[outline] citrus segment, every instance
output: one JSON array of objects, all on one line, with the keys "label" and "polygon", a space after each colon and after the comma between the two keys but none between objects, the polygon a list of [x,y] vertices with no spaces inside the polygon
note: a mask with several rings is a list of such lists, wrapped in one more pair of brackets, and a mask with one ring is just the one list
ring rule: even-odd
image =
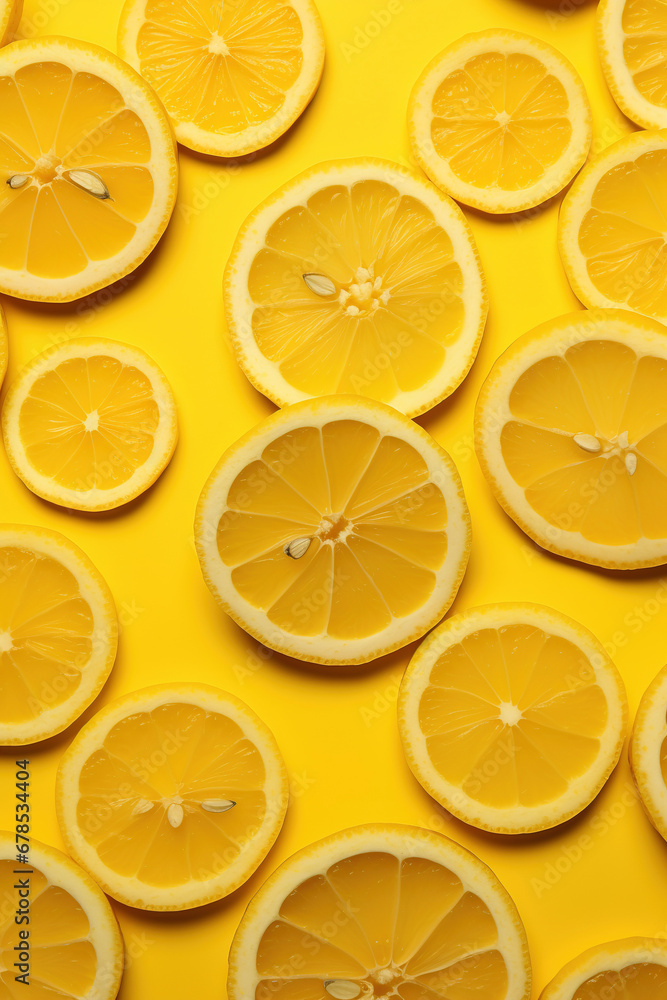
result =
[{"label": "citrus segment", "polygon": [[[30,838],[24,864],[17,860],[17,839],[14,833],[0,832],[0,896],[4,903],[0,920],[0,995],[4,1000],[24,995],[37,998],[56,997],[63,1000],[114,1000],[119,989],[124,963],[123,944],[119,928],[108,900],[89,876],[61,852]],[[14,922],[16,913],[29,916],[29,921]],[[19,937],[22,930],[27,932],[27,937]],[[27,979],[16,980],[23,974]]]},{"label": "citrus segment", "polygon": [[521,337],[498,359],[479,395],[475,420],[476,448],[483,471],[503,509],[543,548],[592,564],[627,569],[667,562],[667,337],[662,325],[621,310],[595,310],[558,317]]},{"label": "citrus segment", "polygon": [[324,61],[324,38],[318,11],[312,0],[237,0],[233,5],[220,0],[191,0],[186,6],[174,0],[126,0],[118,36],[119,54],[140,72],[160,96],[171,118],[179,142],[201,152],[223,156],[239,156],[266,146],[283,134],[304,110],[318,88]]},{"label": "citrus segment", "polygon": [[664,940],[636,937],[600,945],[587,951],[564,967],[558,975],[549,983],[540,996],[540,1000],[594,1000],[602,996],[609,1000],[660,1000],[667,989],[667,946]]},{"label": "citrus segment", "polygon": [[105,510],[124,504],[146,490],[161,474],[173,454],[177,436],[176,407],[169,384],[158,366],[143,352],[135,347],[100,338],[88,338],[59,344],[34,358],[20,373],[7,394],[2,413],[2,428],[6,450],[14,471],[34,493],[57,504],[83,510]]},{"label": "citrus segment", "polygon": [[667,264],[667,205],[664,194],[667,177],[667,131],[634,133],[612,145],[586,167],[564,199],[559,222],[559,250],[568,279],[576,295],[587,306],[621,306],[667,323],[667,284],[664,277]]},{"label": "citrus segment", "polygon": [[0,99],[3,108],[0,147],[0,290],[19,297],[47,301],[70,301],[109,284],[135,269],[154,247],[168,223],[176,197],[177,161],[170,123],[151,89],[122,61],[102,48],[72,39],[49,37],[13,43],[0,51]]},{"label": "citrus segment", "polygon": [[0,46],[7,44],[13,40],[21,19],[23,7],[23,0],[0,0]]},{"label": "citrus segment", "polygon": [[398,995],[413,1000],[433,995],[464,999],[479,995],[499,1000],[522,1000],[530,995],[530,966],[524,930],[512,901],[490,870],[472,854],[437,833],[412,827],[386,824],[364,826],[342,831],[306,848],[284,863],[265,883],[251,901],[234,938],[230,954],[228,989],[230,1000],[275,995],[288,1000],[349,1000]]},{"label": "citrus segment", "polygon": [[0,303],[0,387],[1,387],[7,370],[8,358],[8,342],[6,320],[4,310]]},{"label": "citrus segment", "polygon": [[666,840],[667,838],[667,666],[657,676],[649,686],[642,698],[635,721],[630,747],[630,759],[635,780],[644,806],[652,822]]},{"label": "citrus segment", "polygon": [[622,750],[627,709],[623,683],[600,643],[583,627],[551,609],[529,604],[504,604],[479,608],[452,617],[432,633],[417,650],[404,676],[399,697],[399,729],[409,766],[422,785],[437,801],[464,822],[499,833],[524,833],[551,828],[577,814],[594,799],[615,766]]},{"label": "citrus segment", "polygon": [[413,89],[408,110],[409,135],[413,153],[428,176],[451,196],[473,207],[492,213],[509,213],[536,206],[563,189],[585,162],[591,139],[591,113],[585,89],[574,67],[553,47],[537,39],[508,30],[490,30],[464,36],[444,50],[427,67]]},{"label": "citrus segment", "polygon": [[84,553],[60,534],[43,528],[14,525],[0,525],[0,732],[0,745],[33,743],[48,738],[69,726],[97,696],[112,669],[117,647],[117,621],[112,597],[103,579]]},{"label": "citrus segment", "polygon": [[110,895],[126,904],[150,910],[178,910],[198,906],[229,894],[247,880],[269,851],[282,825],[288,801],[287,775],[272,733],[247,706],[233,696],[204,685],[177,684],[156,686],[125,696],[98,713],[79,733],[61,760],[57,782],[58,817],[68,850]]},{"label": "citrus segment", "polygon": [[411,641],[439,620],[453,601],[465,569],[469,548],[469,517],[458,472],[448,455],[421,429],[389,407],[359,397],[335,396],[295,404],[269,418],[226,451],[200,497],[195,528],[198,553],[206,582],[227,613],[253,635],[276,650],[313,662],[336,663],[365,662]]},{"label": "citrus segment", "polygon": [[607,83],[616,102],[625,115],[644,128],[664,128],[667,124],[667,77],[665,72],[667,61],[667,6],[658,0],[603,0],[598,7],[598,48]]},{"label": "citrus segment", "polygon": [[321,164],[291,181],[252,213],[238,234],[225,274],[225,297],[227,321],[238,360],[254,386],[281,406],[311,396],[350,392],[381,399],[412,416],[427,410],[455,389],[469,371],[480,343],[487,312],[485,285],[472,235],[460,209],[414,172],[383,160],[359,159]]}]

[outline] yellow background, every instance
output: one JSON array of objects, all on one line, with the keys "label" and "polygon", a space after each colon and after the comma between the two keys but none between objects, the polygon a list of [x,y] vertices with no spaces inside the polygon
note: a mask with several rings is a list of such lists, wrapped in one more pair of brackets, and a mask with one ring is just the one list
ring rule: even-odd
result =
[{"label": "yellow background", "polygon": [[[122,1000],[184,997],[223,998],[229,942],[249,897],[277,864],[303,845],[340,828],[370,821],[398,821],[439,829],[480,855],[508,887],[526,924],[534,964],[535,996],[566,960],[598,942],[635,934],[667,935],[667,845],[655,834],[636,799],[626,756],[595,804],[576,820],[552,832],[525,838],[494,838],[451,819],[423,792],[404,764],[394,718],[397,687],[411,651],[407,649],[365,669],[329,671],[312,668],[264,650],[220,612],[202,581],[193,545],[192,524],[197,495],[222,450],[274,408],[253,390],[234,362],[224,328],[221,277],[237,228],[256,204],[294,174],[323,159],[371,154],[410,163],[404,112],[412,84],[431,57],[463,33],[500,25],[523,30],[554,44],[572,60],[584,79],[594,110],[594,149],[602,149],[633,128],[613,105],[604,83],[594,46],[595,4],[578,0],[318,0],[326,32],[327,62],[321,87],[309,109],[276,149],[242,164],[231,164],[182,151],[179,202],[169,229],[149,261],[131,279],[84,302],[60,307],[5,299],[11,351],[9,379],[34,355],[60,338],[95,335],[127,340],[147,350],[165,370],[179,403],[181,438],[173,461],[154,489],[125,511],[93,515],[72,514],[37,499],[15,477],[0,454],[0,491],[4,520],[46,525],[69,536],[94,560],[114,593],[123,626],[118,662],[96,708],[133,689],[161,681],[192,679],[219,685],[246,700],[274,730],[292,778],[292,800],[283,832],[259,872],[231,898],[200,910],[179,914],[147,914],[114,904],[129,950]],[[501,600],[532,600],[552,606],[586,624],[606,645],[624,676],[633,715],[640,695],[663,663],[667,614],[667,573],[664,569],[623,575],[578,566],[540,552],[502,512],[490,495],[472,450],[472,413],[477,392],[493,361],[518,335],[553,316],[579,308],[562,271],[556,251],[557,200],[527,219],[494,219],[466,210],[479,246],[490,292],[490,316],[477,362],[459,392],[418,421],[456,458],[472,513],[474,539],[470,566],[453,611]],[[113,49],[122,0],[26,0],[23,35],[58,33],[92,41]],[[60,847],[53,792],[56,766],[80,722],[63,735],[27,750],[32,763],[33,835]],[[0,754],[0,826],[12,828],[14,751]]]}]

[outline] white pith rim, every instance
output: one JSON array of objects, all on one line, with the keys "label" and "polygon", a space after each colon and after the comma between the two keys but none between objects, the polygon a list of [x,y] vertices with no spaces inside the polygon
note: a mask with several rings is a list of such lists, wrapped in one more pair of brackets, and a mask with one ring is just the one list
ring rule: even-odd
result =
[{"label": "white pith rim", "polygon": [[[582,221],[589,210],[595,189],[600,180],[615,167],[622,163],[634,161],[640,156],[648,152],[667,149],[667,130],[648,132],[635,132],[618,141],[606,149],[583,169],[564,198],[560,210],[558,230],[558,245],[562,263],[573,291],[583,304],[591,308],[596,307],[622,308],[634,311],[622,301],[609,299],[590,279],[587,267],[587,259],[582,253],[579,246],[579,234]],[[667,323],[667,314],[653,317]]]},{"label": "white pith rim", "polygon": [[[367,662],[422,635],[445,614],[454,599],[466,567],[470,541],[470,519],[459,474],[450,456],[420,427],[387,406],[361,397],[341,395],[302,401],[274,414],[231,446],[222,457],[202,491],[195,520],[195,540],[204,578],[211,591],[227,613],[253,636],[277,651],[309,661],[330,664]],[[217,545],[217,529],[231,485],[242,470],[259,456],[268,444],[294,428],[306,426],[319,427],[341,418],[370,424],[382,434],[395,436],[412,445],[427,464],[431,480],[443,493],[447,511],[447,550],[444,563],[437,572],[434,591],[422,608],[403,618],[397,618],[382,632],[355,640],[331,638],[324,632],[316,636],[302,636],[287,632],[272,623],[267,614],[252,605],[238,594],[232,581],[233,567],[225,565],[219,555]]]},{"label": "white pith rim", "polygon": [[[540,1000],[571,1000],[578,988],[590,978],[607,971],[616,973],[630,965],[641,963],[650,963],[667,967],[667,944],[664,940],[636,937],[603,944],[590,949],[566,965],[548,985],[540,996]],[[603,984],[601,996],[605,996],[605,991],[614,992],[613,981],[606,988]]]},{"label": "white pith rim", "polygon": [[606,81],[614,99],[625,115],[645,129],[659,129],[667,127],[667,107],[663,107],[648,100],[638,90],[625,59],[623,49],[624,41],[628,37],[623,30],[622,19],[627,0],[601,0],[597,14],[597,37],[599,54]]},{"label": "white pith rim", "polygon": [[631,742],[631,765],[644,805],[653,823],[664,838],[667,839],[667,788],[662,772],[660,761],[662,744],[667,737],[667,666],[657,676],[649,686],[641,700],[634,726]]},{"label": "white pith rim", "polygon": [[[87,873],[59,851],[30,838],[27,868],[38,871],[45,876],[49,884],[63,889],[80,905],[89,921],[88,939],[95,950],[97,962],[95,979],[89,990],[80,996],[80,1000],[112,1000],[116,997],[121,981],[124,965],[124,948],[120,930],[112,909],[104,894]],[[15,861],[17,853],[15,835],[0,831],[0,860]],[[17,870],[22,866],[17,864]]]},{"label": "white pith rim", "polygon": [[72,723],[96,697],[106,681],[112,668],[116,653],[118,637],[118,625],[113,598],[104,580],[85,554],[64,536],[44,528],[19,525],[1,524],[0,529],[0,547],[14,547],[47,556],[61,563],[75,577],[82,597],[90,607],[95,626],[91,635],[92,651],[90,659],[80,672],[81,680],[73,695],[59,704],[42,712],[37,718],[20,723],[0,724],[0,745],[22,745],[40,741],[60,732]]},{"label": "white pith rim", "polygon": [[504,462],[501,446],[501,435],[506,422],[519,419],[511,411],[509,401],[511,392],[519,376],[539,360],[554,356],[563,356],[570,347],[583,341],[604,339],[627,345],[640,356],[649,355],[667,359],[667,330],[657,322],[622,309],[595,309],[568,314],[546,323],[518,338],[496,362],[482,388],[477,403],[475,418],[475,446],[482,469],[502,507],[530,537],[542,547],[558,554],[595,565],[619,568],[660,565],[667,560],[667,538],[655,539],[641,538],[635,543],[616,546],[589,541],[581,532],[563,529],[553,525],[535,511],[526,500],[525,491],[511,476]]},{"label": "white pith rim", "polygon": [[142,165],[151,172],[154,185],[154,198],[148,213],[136,226],[135,234],[120,252],[104,260],[92,261],[81,271],[69,277],[46,278],[0,266],[0,289],[10,295],[40,301],[70,301],[116,281],[136,268],[148,255],[157,243],[168,224],[176,199],[178,167],[174,137],[165,111],[152,90],[135,71],[113,54],[98,46],[63,37],[48,36],[14,43],[0,49],[0,75],[11,76],[27,65],[42,62],[60,63],[72,71],[92,74],[109,83],[119,91],[127,106],[138,115],[147,131],[151,145],[151,159]]},{"label": "white pith rim", "polygon": [[0,0],[0,46],[4,45],[12,40],[14,33],[18,27],[22,13],[23,4],[23,0]]},{"label": "white pith rim", "polygon": [[[234,696],[207,685],[180,683],[146,688],[121,698],[98,713],[80,730],[61,760],[56,781],[56,803],[61,832],[70,853],[93,877],[109,895],[129,905],[148,910],[179,910],[201,905],[226,896],[249,878],[269,851],[282,827],[289,796],[287,772],[275,739],[269,729],[250,708]],[[98,750],[114,725],[134,713],[148,712],[169,703],[189,704],[229,718],[238,725],[246,738],[256,746],[261,755],[266,769],[264,789],[268,805],[261,825],[231,864],[218,875],[205,880],[196,880],[169,888],[152,886],[135,878],[121,875],[105,864],[80,831],[77,815],[77,806],[80,798],[79,779],[82,768],[90,756]]]},{"label": "white pith rim", "polygon": [[[284,103],[276,114],[264,122],[232,133],[215,133],[184,119],[171,118],[177,140],[185,146],[204,153],[223,156],[235,156],[244,155],[267,146],[285,132],[301,114],[316,92],[322,75],[325,53],[323,31],[318,11],[313,0],[286,0],[286,4],[295,10],[301,23],[303,34],[301,45],[303,60],[301,73],[286,95]],[[149,0],[127,0],[122,12],[118,33],[118,52],[139,73],[143,72],[137,49],[139,31],[146,18],[145,11]]]},{"label": "white pith rim", "polygon": [[255,995],[256,986],[261,979],[257,972],[256,959],[259,944],[266,929],[278,917],[283,900],[305,880],[323,872],[338,861],[368,852],[387,852],[402,860],[413,857],[430,860],[451,870],[463,883],[464,890],[474,893],[486,904],[494,918],[498,929],[498,941],[495,947],[501,952],[507,966],[508,988],[503,1000],[525,1000],[530,994],[531,974],[525,931],[510,896],[489,868],[471,853],[442,835],[416,827],[393,824],[374,824],[341,831],[301,850],[274,872],[251,900],[237,930],[230,952],[228,987],[229,1000],[244,1000]]},{"label": "white pith rim", "polygon": [[238,362],[251,382],[281,407],[310,397],[285,379],[276,363],[269,360],[261,351],[253,335],[252,318],[255,306],[248,289],[248,280],[254,257],[265,244],[266,232],[291,207],[304,204],[323,187],[338,184],[349,186],[362,181],[377,180],[393,185],[401,195],[410,195],[425,205],[452,241],[455,260],[463,274],[462,300],[465,312],[464,324],[455,342],[447,347],[445,359],[441,369],[419,389],[400,392],[388,402],[396,409],[412,417],[422,413],[453,392],[466,376],[475,358],[481,339],[488,310],[485,282],[472,231],[458,206],[413,170],[385,160],[369,158],[325,162],[298,176],[273,194],[250,215],[241,228],[234,244],[225,273],[225,307],[228,326]]},{"label": "white pith rim", "polygon": [[[584,85],[572,64],[554,47],[533,37],[512,31],[492,30],[466,35],[440,53],[426,68],[413,88],[408,109],[409,138],[414,156],[427,175],[455,199],[483,211],[501,214],[524,210],[538,205],[561,190],[574,176],[586,160],[592,136],[592,116]],[[530,56],[542,62],[550,73],[560,81],[567,94],[572,132],[568,146],[559,159],[547,169],[539,180],[528,187],[513,191],[499,187],[480,188],[459,178],[436,149],[432,139],[433,101],[436,91],[444,79],[474,57],[487,52],[506,54],[518,53]]]},{"label": "white pith rim", "polygon": [[[623,683],[617,670],[596,638],[582,626],[553,609],[537,605],[512,603],[484,606],[454,616],[432,632],[417,650],[406,671],[401,686],[398,705],[399,730],[410,768],[419,782],[445,808],[464,822],[499,833],[517,833],[548,829],[577,814],[595,798],[619,760],[627,718],[627,704]],[[606,730],[601,736],[598,757],[585,774],[571,784],[566,794],[553,801],[537,806],[519,806],[503,809],[488,806],[471,797],[457,785],[446,780],[433,764],[419,722],[420,700],[430,681],[431,673],[440,656],[471,633],[483,628],[498,629],[507,626],[524,624],[537,628],[575,644],[584,654],[594,670],[597,683],[605,696],[608,712]]]},{"label": "white pith rim", "polygon": [[[157,479],[168,463],[175,449],[177,438],[177,424],[176,407],[171,387],[161,370],[149,356],[136,347],[102,338],[84,338],[56,345],[34,358],[19,374],[7,393],[2,412],[2,432],[8,457],[15,473],[37,495],[52,502],[76,509],[97,511],[116,507],[131,500],[147,489]],[[75,358],[87,359],[101,356],[110,357],[125,365],[135,367],[150,380],[153,392],[153,398],[159,410],[159,421],[154,434],[154,443],[147,461],[136,469],[125,482],[110,489],[94,487],[87,490],[77,490],[61,485],[39,471],[30,461],[21,438],[19,425],[21,408],[37,380],[43,375],[67,360]]]}]

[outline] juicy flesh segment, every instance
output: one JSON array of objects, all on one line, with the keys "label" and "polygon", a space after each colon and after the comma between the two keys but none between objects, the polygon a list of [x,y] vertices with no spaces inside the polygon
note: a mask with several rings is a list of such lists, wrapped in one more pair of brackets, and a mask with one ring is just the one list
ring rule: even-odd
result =
[{"label": "juicy flesh segment", "polygon": [[83,597],[73,574],[55,559],[18,546],[6,545],[0,548],[0,720],[5,726],[37,718],[43,711],[61,704],[76,692],[93,651],[94,621],[90,606]]},{"label": "juicy flesh segment", "polygon": [[649,962],[639,962],[626,966],[618,971],[604,971],[590,978],[580,985],[572,996],[572,1000],[598,1000],[602,995],[607,1000],[661,1000],[667,991],[667,970],[665,966]]},{"label": "juicy flesh segment", "polygon": [[129,109],[114,86],[91,73],[74,71],[58,62],[40,62],[18,69],[13,76],[0,76],[0,181],[0,266],[51,280],[77,274],[93,262],[110,258],[125,249],[153,201],[153,180],[148,165],[151,156],[150,139],[137,113]]},{"label": "juicy flesh segment", "polygon": [[79,491],[116,488],[127,481],[150,457],[159,420],[159,412],[149,378],[137,368],[106,355],[67,359],[36,379],[21,406],[19,417],[19,433],[26,456],[32,467],[64,488]]},{"label": "juicy flesh segment", "polygon": [[667,537],[667,361],[654,356],[637,354],[630,346],[602,339],[577,343],[563,354],[541,359],[520,376],[510,395],[510,408],[514,418],[504,425],[501,436],[502,455],[511,477],[524,489],[526,500],[537,513],[559,529],[580,533],[590,542],[613,545],[633,544],[643,537],[650,539]]},{"label": "juicy flesh segment", "polygon": [[[230,717],[189,704],[168,702],[150,711],[140,709],[115,724],[97,750],[87,759],[80,773],[77,818],[80,831],[104,864],[120,875],[157,887],[177,886],[193,881],[206,881],[221,873],[233,862],[259,828],[266,814],[265,767],[260,752]],[[221,803],[234,802],[222,812]]]},{"label": "juicy flesh segment", "polygon": [[284,105],[286,94],[299,78],[303,62],[301,20],[292,5],[284,0],[239,0],[231,4],[220,0],[194,0],[186,4],[172,0],[148,0],[136,45],[142,73],[157,91],[170,115],[177,121],[191,122],[203,129],[220,134],[237,133],[272,119]]},{"label": "juicy flesh segment", "polygon": [[442,865],[420,857],[398,858],[392,854],[377,851],[354,855],[336,862],[322,872],[301,883],[282,903],[278,916],[266,929],[258,947],[256,1000],[276,996],[281,1000],[329,1000],[333,997],[400,997],[404,1000],[425,1000],[437,996],[458,1000],[483,996],[487,1000],[504,1000],[508,980],[505,962],[498,948],[498,927],[486,904],[471,891],[467,891],[456,874]]},{"label": "juicy flesh segment", "polygon": [[[38,997],[80,998],[86,996],[94,983],[97,969],[96,952],[90,939],[91,927],[85,911],[68,891],[49,882],[46,876],[33,865],[25,866],[25,873],[14,873],[22,867],[11,860],[0,860],[0,897],[6,902],[0,913],[0,1000],[19,1000],[22,990]],[[30,902],[30,987],[27,992],[24,985],[15,981],[17,954],[14,950],[18,942],[18,928],[14,921],[14,913],[19,901],[16,887],[18,878],[29,880]]]},{"label": "juicy flesh segment", "polygon": [[[435,589],[436,573],[444,563],[447,547],[445,498],[431,479],[424,459],[410,444],[356,420],[337,420],[319,427],[304,426],[288,432],[266,446],[260,456],[239,474],[229,490],[226,509],[219,522],[217,540],[220,557],[232,570],[232,584],[246,601],[265,612],[271,622],[290,633],[309,636],[323,635],[346,639],[370,636],[421,607]],[[301,538],[310,541],[306,553],[297,559],[285,549]]]},{"label": "juicy flesh segment", "polygon": [[[666,786],[667,784],[667,736],[662,741],[660,748],[660,768],[663,781]],[[666,723],[667,725],[667,718]]]},{"label": "juicy flesh segment", "polygon": [[624,304],[640,313],[658,318],[664,317],[667,309],[667,149],[655,149],[612,167],[599,179],[591,198],[591,206],[583,216],[578,235],[579,248],[586,261],[587,274],[595,288],[610,301]]},{"label": "juicy flesh segment", "polygon": [[660,107],[667,107],[667,77],[665,72],[667,63],[667,4],[662,0],[626,0],[622,14],[623,46],[623,56],[636,88],[647,101]]},{"label": "juicy flesh segment", "polygon": [[488,807],[537,806],[560,798],[577,778],[586,773],[599,754],[600,738],[607,721],[606,702],[587,657],[572,643],[532,625],[519,624],[474,631],[444,653],[435,664],[419,705],[419,720],[431,761],[438,772],[472,798]]},{"label": "juicy flesh segment", "polygon": [[[253,303],[252,332],[262,354],[276,365],[287,382],[307,394],[356,393],[387,401],[400,393],[421,388],[441,370],[448,348],[460,334],[464,322],[463,278],[450,238],[424,203],[383,181],[374,179],[323,187],[305,202],[286,211],[268,230],[265,243],[252,262],[247,286]],[[330,281],[330,291],[322,296],[310,288],[303,277],[312,273]]]},{"label": "juicy flesh segment", "polygon": [[569,101],[562,83],[535,57],[522,53],[485,52],[467,60],[464,66],[448,74],[438,87],[433,97],[431,135],[436,152],[447,161],[451,169],[460,180],[480,188],[498,188],[509,191],[520,190],[536,184],[565,151],[572,137],[572,127],[568,117]]}]

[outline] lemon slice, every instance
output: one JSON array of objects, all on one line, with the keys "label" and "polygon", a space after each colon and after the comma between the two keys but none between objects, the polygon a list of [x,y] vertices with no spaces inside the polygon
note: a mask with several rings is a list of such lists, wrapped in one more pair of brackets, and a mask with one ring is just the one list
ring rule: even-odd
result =
[{"label": "lemon slice", "polygon": [[4,310],[0,303],[0,387],[1,387],[7,370],[8,358],[8,342],[6,320]]},{"label": "lemon slice", "polygon": [[173,135],[166,114],[150,88],[131,68],[103,48],[68,38],[47,37],[13,43],[0,51],[0,103],[3,109],[0,127],[0,291],[23,298],[47,301],[70,301],[107,285],[134,270],[156,245],[168,222],[176,199],[177,163]]},{"label": "lemon slice", "polygon": [[602,944],[587,951],[565,966],[540,994],[540,1000],[598,1000],[602,997],[608,1000],[660,1000],[667,989],[667,943],[663,940],[637,937]]},{"label": "lemon slice", "polygon": [[444,807],[464,822],[496,833],[513,834],[549,829],[576,815],[594,799],[620,759],[628,714],[623,681],[600,643],[584,627],[551,609],[531,604],[501,604],[474,609],[451,618],[428,636],[414,655],[404,677],[399,695],[399,729],[409,766],[420,783]]},{"label": "lemon slice", "polygon": [[75,509],[94,511],[106,510],[124,504],[141,494],[159,477],[173,454],[177,436],[176,407],[168,381],[152,359],[136,347],[100,338],[87,338],[59,344],[39,355],[23,369],[8,391],[2,413],[2,428],[6,451],[14,471],[34,493],[52,502]]},{"label": "lemon slice", "polygon": [[231,4],[220,0],[139,0],[127,0],[123,9],[118,36],[119,53],[154,87],[171,117],[178,141],[200,152],[222,156],[238,156],[265,147],[282,135],[302,113],[318,88],[324,64],[324,36],[317,8],[311,0],[236,0]]},{"label": "lemon slice", "polygon": [[0,745],[27,744],[45,739],[67,728],[98,695],[112,669],[117,647],[117,620],[112,597],[102,577],[81,550],[60,534],[43,528],[0,524],[0,564],[3,570],[0,580]]},{"label": "lemon slice", "polygon": [[236,933],[229,956],[228,1000],[273,995],[285,1000],[363,1000],[370,997],[399,996],[408,1000],[437,995],[455,998],[476,995],[502,1000],[527,1000],[530,994],[530,965],[524,929],[512,900],[493,874],[476,856],[439,834],[409,826],[377,824],[344,830],[304,849],[279,867],[252,899]]},{"label": "lemon slice", "polygon": [[581,79],[571,63],[555,48],[537,39],[509,30],[496,29],[463,36],[437,56],[427,67],[413,88],[408,111],[409,138],[415,157],[429,177],[455,199],[473,207],[491,213],[514,213],[540,204],[563,189],[585,162],[591,141],[592,121],[588,99]]},{"label": "lemon slice", "polygon": [[0,46],[11,42],[14,38],[21,19],[23,7],[23,0],[0,0]]},{"label": "lemon slice", "polygon": [[545,549],[591,564],[624,570],[667,563],[667,333],[662,325],[622,310],[592,310],[561,316],[520,337],[496,362],[479,395],[475,419],[476,448],[482,469],[498,501],[521,528]]},{"label": "lemon slice", "polygon": [[454,391],[470,369],[480,343],[487,312],[485,284],[471,231],[457,206],[416,173],[387,161],[368,158],[320,164],[288,183],[251,214],[236,239],[225,275],[225,300],[227,320],[237,359],[256,388],[281,406],[312,396],[350,392],[379,399],[412,416],[423,412]]},{"label": "lemon slice", "polygon": [[653,824],[667,841],[667,666],[660,671],[643,695],[636,717],[630,747],[630,759],[635,780],[644,806]]},{"label": "lemon slice", "polygon": [[243,437],[224,454],[205,487],[199,501],[195,529],[197,549],[206,583],[228,614],[261,642],[283,653],[314,662],[337,664],[365,662],[420,637],[445,614],[456,594],[466,566],[470,544],[469,516],[458,472],[449,456],[418,426],[387,406],[354,396],[334,396],[295,404],[271,416]]},{"label": "lemon slice", "polygon": [[610,146],[584,169],[564,199],[559,219],[559,251],[569,282],[578,298],[587,306],[623,307],[667,323],[667,288],[664,277],[667,260],[667,204],[663,195],[667,184],[667,131],[654,132],[636,132]]},{"label": "lemon slice", "polygon": [[646,129],[667,127],[667,7],[658,0],[602,0],[598,8],[598,48],[606,80],[616,103],[625,115]]},{"label": "lemon slice", "polygon": [[[61,852],[26,837],[17,840],[15,833],[0,832],[0,897],[4,901],[0,923],[0,996],[11,998],[19,996],[85,1000],[114,1000],[120,986],[124,962],[124,950],[120,931],[108,900],[89,876]],[[17,860],[17,843],[29,845],[24,864]],[[29,922],[15,920],[15,914],[29,917]],[[16,976],[28,977],[17,981]]]},{"label": "lemon slice", "polygon": [[179,910],[198,906],[229,894],[247,880],[269,851],[282,826],[288,799],[288,777],[277,745],[270,731],[246,705],[232,695],[202,684],[159,685],[125,696],[102,710],[80,731],[61,760],[57,781],[58,819],[69,852],[111,896],[124,903],[147,910]]}]

